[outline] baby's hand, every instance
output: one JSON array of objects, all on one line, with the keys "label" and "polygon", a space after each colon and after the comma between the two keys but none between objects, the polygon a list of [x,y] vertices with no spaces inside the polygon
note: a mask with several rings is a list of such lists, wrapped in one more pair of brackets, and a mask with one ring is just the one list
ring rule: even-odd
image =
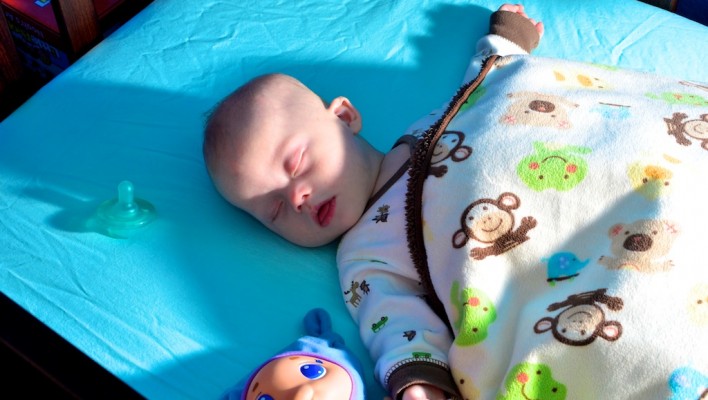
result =
[{"label": "baby's hand", "polygon": [[516,13],[528,19],[535,27],[540,37],[542,37],[544,32],[544,26],[542,22],[538,22],[531,18],[525,13],[524,6],[520,4],[513,5],[511,4],[503,4],[499,9],[499,11],[507,11]]},{"label": "baby's hand", "polygon": [[435,387],[427,385],[414,385],[405,389],[403,395],[402,400],[445,400],[448,398],[443,391]]}]

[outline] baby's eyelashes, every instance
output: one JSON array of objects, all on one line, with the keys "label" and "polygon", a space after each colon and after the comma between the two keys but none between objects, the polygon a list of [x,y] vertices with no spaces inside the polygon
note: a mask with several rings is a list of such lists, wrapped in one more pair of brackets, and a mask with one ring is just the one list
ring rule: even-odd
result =
[{"label": "baby's eyelashes", "polygon": [[280,200],[276,202],[276,203],[271,214],[271,218],[270,219],[271,223],[275,222],[281,211],[284,204],[282,200]]},{"label": "baby's eyelashes", "polygon": [[304,147],[300,148],[287,160],[285,168],[288,173],[292,178],[296,177],[300,174],[301,170],[302,163],[304,155]]}]

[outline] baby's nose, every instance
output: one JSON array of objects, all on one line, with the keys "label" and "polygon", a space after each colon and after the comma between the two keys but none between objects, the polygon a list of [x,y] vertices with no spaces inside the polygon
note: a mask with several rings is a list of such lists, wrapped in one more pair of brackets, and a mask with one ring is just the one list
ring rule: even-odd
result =
[{"label": "baby's nose", "polygon": [[305,185],[301,184],[293,184],[291,188],[289,196],[290,198],[290,202],[295,211],[300,212],[302,208],[307,206],[307,202],[310,196],[310,192]]}]

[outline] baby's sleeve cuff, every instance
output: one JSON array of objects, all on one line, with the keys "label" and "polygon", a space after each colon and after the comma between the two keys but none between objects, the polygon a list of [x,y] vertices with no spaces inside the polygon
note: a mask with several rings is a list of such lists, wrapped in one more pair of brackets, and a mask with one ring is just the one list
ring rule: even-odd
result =
[{"label": "baby's sleeve cuff", "polygon": [[458,391],[449,370],[441,365],[427,362],[410,362],[396,369],[390,376],[388,380],[388,384],[391,394],[394,399],[401,399],[405,389],[415,384],[433,386],[445,392],[453,399],[459,398]]},{"label": "baby's sleeve cuff", "polygon": [[529,53],[538,46],[540,40],[540,36],[535,27],[528,18],[513,12],[505,11],[495,11],[490,18],[490,28],[489,33],[501,36],[519,46]]}]

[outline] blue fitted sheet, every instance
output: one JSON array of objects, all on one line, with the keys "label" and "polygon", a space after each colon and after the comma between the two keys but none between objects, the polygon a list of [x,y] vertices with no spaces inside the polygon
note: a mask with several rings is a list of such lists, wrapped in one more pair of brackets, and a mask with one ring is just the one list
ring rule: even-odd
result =
[{"label": "blue fitted sheet", "polygon": [[[279,71],[295,75],[328,100],[344,94],[361,110],[364,120],[363,136],[385,151],[410,123],[445,102],[457,88],[477,39],[486,32],[488,17],[502,2],[483,0],[464,1],[268,0],[157,0],[30,99],[0,126],[0,290],[148,399],[214,398],[266,358],[302,334],[301,318],[311,307],[325,307],[332,315],[334,325],[365,364],[369,398],[382,398],[384,392],[372,379],[373,366],[344,307],[334,264],[335,244],[312,251],[284,242],[223,201],[211,186],[200,154],[204,115],[225,95],[254,75]],[[526,0],[527,13],[546,23],[546,33],[536,54],[658,72],[682,79],[707,82],[708,27],[633,0],[558,1]],[[137,194],[156,206],[159,218],[132,237],[120,240],[100,234],[85,222],[101,202],[115,196],[115,188],[122,179],[134,182]]]}]

